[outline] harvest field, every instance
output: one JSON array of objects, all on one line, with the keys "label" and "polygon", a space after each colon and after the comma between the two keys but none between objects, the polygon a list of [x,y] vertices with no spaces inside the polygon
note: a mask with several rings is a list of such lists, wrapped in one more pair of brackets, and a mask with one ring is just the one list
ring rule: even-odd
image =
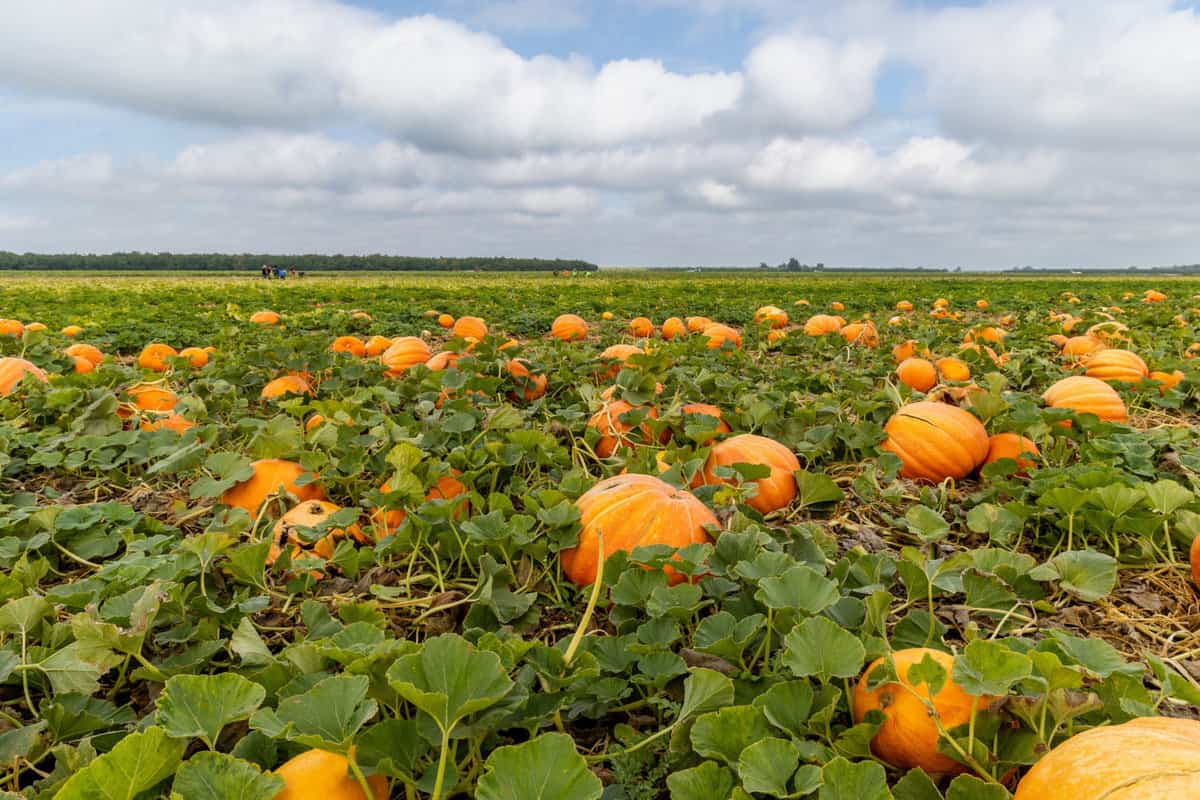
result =
[{"label": "harvest field", "polygon": [[1188,558],[1199,529],[1200,280],[603,273],[591,275],[313,275],[283,282],[240,276],[0,275],[0,683],[0,798],[350,798],[692,800],[809,797],[825,800],[1026,800],[1200,797],[1200,599]]}]

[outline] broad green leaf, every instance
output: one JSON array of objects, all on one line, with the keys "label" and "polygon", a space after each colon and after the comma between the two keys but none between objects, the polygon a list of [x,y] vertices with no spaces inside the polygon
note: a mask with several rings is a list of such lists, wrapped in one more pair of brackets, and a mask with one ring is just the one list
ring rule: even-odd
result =
[{"label": "broad green leaf", "polygon": [[755,705],[761,708],[768,721],[778,728],[796,738],[804,738],[806,734],[805,723],[808,719],[813,703],[813,692],[811,684],[806,680],[794,680],[776,684],[755,699]]},{"label": "broad green leaf", "polygon": [[599,800],[603,790],[602,782],[589,770],[583,757],[576,751],[574,741],[566,734],[548,733],[521,744],[497,748],[488,757],[475,791],[478,800]]},{"label": "broad green leaf", "polygon": [[309,746],[344,752],[357,732],[377,711],[376,700],[366,698],[370,680],[364,676],[336,676],[323,679],[306,692],[283,698],[275,709],[261,709],[251,717],[250,726],[271,737],[293,740]]},{"label": "broad green leaf", "polygon": [[813,617],[796,626],[785,638],[782,663],[798,677],[816,676],[825,683],[834,678],[847,678],[857,676],[864,663],[866,652],[862,642],[853,634],[824,617]]},{"label": "broad green leaf", "polygon": [[987,533],[992,544],[1002,547],[1008,546],[1023,527],[1024,523],[1016,514],[1001,506],[990,503],[982,503],[969,510],[966,519],[968,528],[977,533]]},{"label": "broad green leaf", "polygon": [[1112,556],[1091,550],[1062,552],[1050,561],[1036,568],[1029,573],[1032,578],[1040,581],[1057,579],[1062,589],[1085,601],[1094,602],[1108,595],[1116,587],[1117,573],[1117,562]]},{"label": "broad green leaf", "polygon": [[0,630],[9,633],[18,633],[30,630],[52,612],[52,607],[46,599],[38,595],[29,595],[9,601],[0,609]]},{"label": "broad green leaf", "polygon": [[910,508],[904,515],[905,522],[910,531],[918,537],[922,542],[931,543],[942,540],[949,534],[950,526],[941,515],[929,507],[922,505],[917,505]]},{"label": "broad green leaf", "polygon": [[817,571],[806,565],[796,565],[777,577],[766,578],[760,581],[760,589],[755,595],[755,599],[772,609],[795,608],[813,615],[834,604],[840,597],[836,583],[826,578]]},{"label": "broad green leaf", "polygon": [[241,660],[245,666],[261,666],[272,663],[273,657],[269,649],[255,628],[249,617],[243,617],[230,640],[230,648]]},{"label": "broad green leaf", "polygon": [[924,770],[919,768],[914,768],[905,774],[891,789],[895,800],[944,800],[941,793],[934,782]]},{"label": "broad green leaf", "polygon": [[750,793],[763,793],[775,796],[783,796],[789,794],[788,785],[789,780],[799,766],[800,755],[796,745],[789,740],[770,737],[755,741],[742,750],[737,763],[738,773],[744,788]]},{"label": "broad green leaf", "polygon": [[76,692],[87,695],[95,693],[99,687],[99,678],[121,662],[121,657],[107,648],[96,646],[90,646],[80,642],[73,642],[44,659],[36,665],[37,669],[45,674],[52,684],[55,693],[65,693]]},{"label": "broad green leaf", "polygon": [[98,757],[72,776],[55,795],[55,800],[132,800],[162,782],[176,771],[186,747],[186,742],[169,738],[159,727],[149,727],[145,731],[127,735],[120,740],[111,751]]},{"label": "broad green leaf", "polygon": [[715,709],[731,705],[734,701],[734,685],[730,678],[713,670],[702,668],[695,668],[684,682],[684,697],[675,724]]},{"label": "broad green leaf", "polygon": [[419,652],[398,659],[388,671],[388,679],[392,687],[404,698],[433,718],[443,731],[449,731],[460,719],[499,703],[514,687],[497,654],[477,650],[464,639],[454,634],[445,634],[426,641]]},{"label": "broad green leaf", "polygon": [[275,775],[263,772],[256,766],[246,761],[224,753],[199,752],[178,767],[171,790],[183,800],[260,800],[273,797],[285,788],[283,779]]},{"label": "broad green leaf", "polygon": [[727,768],[712,761],[704,761],[699,766],[673,773],[667,777],[667,784],[670,794],[670,800],[728,800],[734,788],[735,780],[732,772]]},{"label": "broad green leaf", "polygon": [[819,800],[892,800],[892,795],[888,789],[885,770],[879,763],[871,761],[851,762],[839,756],[822,767],[822,783],[819,794]]},{"label": "broad green leaf", "polygon": [[761,710],[753,706],[742,705],[725,708],[699,716],[690,730],[690,737],[694,750],[703,757],[718,759],[733,767],[737,767],[740,754],[748,746],[756,741],[771,736],[771,729]]},{"label": "broad green leaf", "polygon": [[1002,642],[981,639],[971,642],[955,660],[952,679],[969,695],[1005,695],[1013,685],[1032,674],[1032,661],[1027,655],[1013,651]]},{"label": "broad green leaf", "polygon": [[1164,479],[1151,484],[1144,484],[1142,488],[1151,507],[1156,513],[1166,516],[1192,501],[1195,497],[1194,493],[1172,480]]},{"label": "broad green leaf", "polygon": [[260,707],[267,693],[262,686],[234,673],[223,673],[218,675],[178,675],[168,680],[157,702],[157,722],[169,736],[186,739],[200,738],[212,749],[222,728],[230,723],[248,718]]},{"label": "broad green leaf", "polygon": [[825,503],[834,503],[841,502],[845,497],[844,493],[830,477],[822,473],[814,473],[802,469],[795,473],[798,492],[797,505],[802,508]]},{"label": "broad green leaf", "polygon": [[383,774],[413,782],[418,778],[417,764],[429,752],[430,746],[420,734],[420,725],[416,720],[400,719],[388,719],[364,729],[356,738],[357,758],[360,764]]},{"label": "broad green leaf", "polygon": [[971,775],[962,775],[955,778],[947,789],[946,800],[1008,800],[1011,796],[1004,787],[994,783],[988,783]]}]

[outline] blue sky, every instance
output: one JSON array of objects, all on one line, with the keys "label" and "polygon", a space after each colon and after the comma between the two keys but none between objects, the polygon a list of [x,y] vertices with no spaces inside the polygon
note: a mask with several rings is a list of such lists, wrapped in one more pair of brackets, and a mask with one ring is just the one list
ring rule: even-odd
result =
[{"label": "blue sky", "polygon": [[753,264],[790,257],[848,265],[965,264],[983,269],[1024,264],[1100,266],[1200,262],[1200,87],[1200,17],[1192,0],[997,0],[953,3],[888,0],[450,0],[440,3],[381,0],[112,0],[101,8],[82,0],[63,0],[53,8],[9,3],[0,13],[0,250],[260,250],[577,256],[606,264]]}]

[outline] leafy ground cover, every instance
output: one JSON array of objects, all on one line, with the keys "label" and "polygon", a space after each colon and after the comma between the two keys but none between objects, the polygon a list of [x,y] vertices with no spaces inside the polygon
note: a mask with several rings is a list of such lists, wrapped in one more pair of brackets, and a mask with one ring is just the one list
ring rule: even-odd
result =
[{"label": "leafy ground cover", "polygon": [[[1200,718],[1200,599],[1186,562],[1200,525],[1200,443],[1197,426],[1200,281],[1102,279],[631,275],[312,276],[286,283],[241,278],[0,276],[0,344],[0,356],[25,359],[46,377],[27,376],[0,397],[0,752],[5,798],[274,797],[288,782],[290,797],[435,797],[718,800],[768,797],[1006,799],[1033,763],[1081,732],[1145,717]],[[642,546],[610,555],[595,585],[569,580],[561,553],[602,547],[576,502],[600,481],[627,473],[654,475],[700,502],[713,521],[683,548],[654,544],[654,533],[678,529],[677,515],[638,522]],[[1026,436],[1038,453],[974,464],[946,481],[915,481],[888,420],[922,399],[961,409],[987,433]],[[1133,351],[1145,364],[1133,380],[1110,381],[1127,413],[1120,420],[1049,406],[1042,393],[1064,377],[1094,371],[1099,349]],[[769,438],[795,458],[773,472],[728,440],[743,433]],[[265,502],[238,502],[264,460],[295,462],[295,475],[264,477]],[[666,318],[707,317],[734,330],[663,337]],[[887,747],[889,713],[936,725]],[[586,337],[565,342],[548,334],[564,312],[587,322]],[[896,373],[908,355],[933,362],[932,385]],[[805,324],[818,313],[842,317],[826,335],[806,335]],[[153,342],[197,350],[150,360],[142,351]],[[941,703],[956,686],[968,700],[961,716]],[[899,680],[923,690],[867,701]],[[634,336],[629,322],[644,315],[654,335]],[[250,322],[260,309],[278,313],[277,324]],[[610,550],[621,522],[619,508],[608,524]],[[640,349],[602,357],[616,343]],[[891,655],[921,649],[909,664]]]}]

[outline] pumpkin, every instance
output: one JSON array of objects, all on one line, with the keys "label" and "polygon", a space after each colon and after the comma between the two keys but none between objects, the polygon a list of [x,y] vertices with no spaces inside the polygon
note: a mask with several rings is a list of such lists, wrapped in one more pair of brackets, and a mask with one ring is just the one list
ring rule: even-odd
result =
[{"label": "pumpkin", "polygon": [[700,316],[687,317],[686,326],[689,333],[700,333],[706,328],[714,324],[712,320],[706,317]]},{"label": "pumpkin", "polygon": [[754,322],[757,324],[769,324],[771,328],[783,328],[789,323],[789,316],[784,310],[774,306],[765,306],[758,309],[754,315]]},{"label": "pumpkin", "polygon": [[425,366],[432,371],[441,371],[456,366],[457,361],[462,357],[462,354],[454,351],[442,351],[433,355],[425,362]]},{"label": "pumpkin", "polygon": [[806,307],[810,305],[810,302],[806,299],[799,299],[794,302],[794,306],[804,306]]},{"label": "pumpkin", "polygon": [[393,378],[399,378],[409,369],[418,364],[423,364],[430,359],[431,353],[427,344],[421,339],[411,336],[397,337],[379,358],[382,364],[387,367],[386,376]]},{"label": "pumpkin", "polygon": [[879,342],[878,332],[873,322],[869,321],[855,322],[844,326],[840,332],[847,343],[853,345],[857,344],[871,348],[877,347]]},{"label": "pumpkin", "polygon": [[531,402],[541,397],[545,394],[547,386],[547,377],[543,374],[534,375],[529,368],[528,363],[525,359],[511,359],[506,363],[505,368],[511,379],[516,386],[516,390],[509,393],[510,399]]},{"label": "pumpkin", "polygon": [[[141,383],[128,388],[124,391],[130,399],[135,409],[139,411],[158,412],[172,412],[178,401],[178,397],[172,390],[159,384],[149,383]],[[131,415],[127,410],[123,415],[119,409],[118,416],[127,417]]]},{"label": "pumpkin", "polygon": [[17,337],[21,337],[24,331],[24,326],[20,321],[9,319],[0,319],[0,335],[5,335]]},{"label": "pumpkin", "polygon": [[[854,689],[851,701],[853,717],[856,723],[862,722],[869,711],[881,711],[886,719],[871,741],[872,751],[880,758],[901,770],[919,768],[933,776],[962,773],[968,768],[938,751],[937,746],[940,736],[937,721],[947,730],[968,723],[974,714],[986,708],[992,698],[969,695],[951,679],[954,657],[944,652],[927,648],[910,648],[896,651],[891,655],[898,681],[885,683],[871,690],[868,683],[872,672],[887,661],[887,657],[878,658],[868,667]],[[922,682],[914,685],[908,678],[909,669],[929,657],[945,670],[945,682],[937,693],[931,695],[929,684]],[[924,701],[932,703],[935,720]]]},{"label": "pumpkin", "polygon": [[153,343],[146,346],[141,352],[138,358],[138,365],[143,369],[159,372],[165,372],[168,366],[166,359],[180,355],[173,347],[162,343]]},{"label": "pumpkin", "polygon": [[140,419],[140,429],[147,431],[156,431],[162,429],[170,430],[180,434],[195,426],[195,423],[188,420],[175,413],[171,412],[166,414],[148,414]]},{"label": "pumpkin", "polygon": [[274,525],[272,541],[267,554],[267,564],[274,564],[285,547],[290,547],[291,558],[296,559],[308,553],[327,560],[332,557],[338,540],[350,536],[361,543],[370,543],[369,538],[364,535],[357,524],[345,529],[339,528],[330,529],[325,536],[313,543],[302,542],[294,529],[299,527],[314,528],[323,524],[335,513],[341,510],[341,506],[322,500],[306,500],[286,511]]},{"label": "pumpkin", "polygon": [[1028,438],[1015,433],[1006,432],[992,435],[989,439],[989,447],[984,463],[990,464],[1002,459],[1012,459],[1017,463],[1019,474],[1025,474],[1031,469],[1035,468],[1036,462],[1024,455],[1040,456],[1040,452],[1034,442]]},{"label": "pumpkin", "polygon": [[841,312],[845,310],[845,307],[843,303],[835,301],[830,304],[830,309],[837,312]]},{"label": "pumpkin", "polygon": [[1167,300],[1167,295],[1157,290],[1151,289],[1144,292],[1143,303],[1155,303]]},{"label": "pumpkin", "polygon": [[313,395],[314,391],[305,379],[296,375],[285,375],[274,379],[264,385],[260,393],[261,399],[268,400],[293,395]]},{"label": "pumpkin", "polygon": [[75,358],[83,358],[91,362],[93,366],[97,366],[103,361],[103,353],[96,347],[90,344],[82,343],[76,343],[67,347],[64,352],[68,356]]},{"label": "pumpkin", "polygon": [[95,370],[95,364],[91,361],[82,357],[76,356],[72,357],[73,365],[73,371],[77,374],[87,374]]},{"label": "pumpkin", "polygon": [[268,310],[261,310],[250,315],[249,322],[251,323],[263,326],[271,326],[279,324],[281,319],[279,313]]},{"label": "pumpkin", "polygon": [[[587,426],[599,431],[601,435],[595,446],[595,454],[601,458],[610,458],[617,449],[635,444],[638,437],[631,437],[634,427],[619,418],[636,408],[625,400],[606,400],[602,407],[589,419]],[[654,441],[654,433],[644,421],[638,428],[641,442],[648,443]],[[657,419],[658,415],[657,410],[650,406],[646,415],[646,419]]]},{"label": "pumpkin", "polygon": [[1191,568],[1191,573],[1195,584],[1200,588],[1200,535],[1197,535],[1192,541],[1189,552],[1189,560]]},{"label": "pumpkin", "polygon": [[607,321],[611,321],[614,317],[613,312],[609,311],[604,311],[601,316],[602,320]]},{"label": "pumpkin", "polygon": [[1200,797],[1200,722],[1189,719],[1144,716],[1119,724],[1090,729],[1067,739],[1041,758],[1019,783],[1013,800],[1162,800]]},{"label": "pumpkin", "polygon": [[1128,339],[1127,333],[1128,329],[1126,325],[1112,320],[1094,324],[1086,330],[1086,335],[1091,336],[1102,341],[1108,346],[1114,346],[1119,343]]},{"label": "pumpkin", "polygon": [[786,330],[772,329],[767,332],[767,340],[769,344],[774,344],[787,338],[788,334]]},{"label": "pumpkin", "polygon": [[631,320],[629,327],[631,334],[637,338],[648,338],[654,335],[654,326],[651,320],[643,316],[639,316]]},{"label": "pumpkin", "polygon": [[969,381],[971,377],[971,370],[967,363],[956,357],[951,356],[938,359],[935,363],[937,369],[943,380],[958,382],[962,382]]},{"label": "pumpkin", "polygon": [[685,337],[688,331],[684,322],[679,317],[669,317],[662,325],[661,332],[664,339],[669,340]]},{"label": "pumpkin", "polygon": [[1085,335],[1069,337],[1062,346],[1062,357],[1076,364],[1084,364],[1094,354],[1105,349],[1106,345],[1101,340],[1091,336]]},{"label": "pumpkin", "polygon": [[1160,383],[1160,392],[1164,393],[1178,385],[1184,380],[1185,376],[1183,372],[1177,369],[1170,373],[1162,371],[1154,371],[1149,374],[1149,379]]},{"label": "pumpkin", "polygon": [[[690,403],[682,406],[681,410],[685,427],[690,424],[694,426],[701,424],[700,420],[689,418],[699,415],[716,418],[717,422],[716,426],[712,429],[712,433],[727,433],[731,430],[728,424],[724,421],[721,409],[713,405],[702,403]],[[701,443],[701,446],[706,446],[713,440],[709,439]]]},{"label": "pumpkin", "polygon": [[628,344],[615,344],[601,352],[600,357],[602,364],[607,364],[607,368],[596,372],[597,379],[610,378],[616,378],[619,373],[627,364],[630,357],[645,353],[640,347]]},{"label": "pumpkin", "polygon": [[914,308],[913,304],[909,301],[905,300],[900,300],[895,305],[895,310],[902,312],[911,312]]},{"label": "pumpkin", "polygon": [[27,360],[17,357],[0,357],[0,396],[6,396],[12,393],[20,381],[28,375],[43,383],[47,382],[45,372]]},{"label": "pumpkin", "polygon": [[349,770],[349,761],[343,756],[314,748],[292,758],[276,770],[275,774],[284,780],[285,788],[274,796],[273,800],[387,800],[389,788],[387,778],[379,774],[368,776],[367,782],[373,797],[365,797],[361,786]]},{"label": "pumpkin", "polygon": [[330,345],[329,350],[335,353],[346,353],[357,358],[365,357],[367,353],[366,343],[357,337],[349,335],[336,337],[332,344]]},{"label": "pumpkin", "polygon": [[938,379],[937,370],[934,364],[926,359],[915,357],[909,357],[900,363],[896,370],[897,377],[903,384],[916,391],[926,393],[937,384]]},{"label": "pumpkin", "polygon": [[178,355],[188,360],[190,366],[194,369],[198,369],[202,368],[208,364],[210,356],[208,351],[198,347],[188,347],[181,350]]},{"label": "pumpkin", "polygon": [[745,502],[764,515],[786,508],[796,498],[797,490],[794,472],[800,469],[799,461],[793,452],[783,444],[768,438],[752,434],[742,434],[724,440],[712,446],[700,478],[704,484],[712,485],[732,482],[738,480],[717,477],[715,470],[719,466],[727,467],[740,463],[768,466],[770,470],[770,476],[755,481],[758,492]]},{"label": "pumpkin", "polygon": [[935,300],[933,304],[933,309],[948,309],[950,304],[947,298],[941,297]]},{"label": "pumpkin", "polygon": [[436,316],[437,322],[440,327],[444,329],[451,329],[455,323],[455,318],[449,314],[443,313]]},{"label": "pumpkin", "polygon": [[372,335],[365,343],[364,348],[366,357],[377,358],[391,346],[392,340],[386,337],[379,335]]},{"label": "pumpkin", "polygon": [[25,332],[43,331],[47,330],[47,326],[39,322],[34,322],[25,326]]},{"label": "pumpkin", "polygon": [[473,316],[463,316],[454,322],[452,329],[453,335],[467,340],[478,341],[483,339],[488,334],[488,328],[485,322],[481,318]]},{"label": "pumpkin", "polygon": [[551,328],[551,335],[560,340],[569,342],[584,339],[588,334],[588,325],[582,318],[574,314],[564,314],[557,317],[553,322]]},{"label": "pumpkin", "polygon": [[978,299],[975,305],[977,309],[982,310],[986,310],[989,306],[989,302],[985,299]]},{"label": "pumpkin", "polygon": [[895,345],[891,351],[893,358],[898,364],[909,358],[919,355],[927,359],[930,355],[926,347],[922,347],[918,348],[918,343],[914,340],[910,339]]},{"label": "pumpkin", "polygon": [[1135,384],[1149,376],[1149,370],[1144,360],[1132,351],[1121,349],[1105,349],[1094,354],[1087,362],[1086,375],[1101,380]]},{"label": "pumpkin", "polygon": [[1005,315],[1000,318],[999,322],[1002,326],[1009,327],[1015,324],[1015,318],[1011,315]]},{"label": "pumpkin", "polygon": [[1007,334],[1004,330],[993,326],[984,326],[977,329],[969,331],[963,341],[967,343],[979,341],[993,343],[1002,343]]},{"label": "pumpkin", "polygon": [[[469,489],[457,478],[461,473],[453,468],[450,475],[441,475],[425,495],[426,502],[433,500],[451,500],[466,494]],[[372,529],[377,541],[395,533],[406,517],[407,512],[403,509],[376,509],[371,516]],[[460,503],[454,510],[454,518],[461,518],[466,510],[466,503]],[[390,482],[385,482],[379,490],[385,494],[391,491]]]},{"label": "pumpkin", "polygon": [[[602,480],[580,497],[575,504],[580,512],[582,529],[576,546],[560,551],[561,566],[566,577],[578,586],[588,586],[596,580],[603,560],[618,551],[630,552],[639,546],[662,545],[677,548],[709,542],[710,538],[704,526],[718,524],[714,513],[691,493],[674,487],[653,476],[637,474],[624,474]],[[670,582],[676,585],[684,580],[683,576],[666,566]],[[602,558],[599,538],[603,534]]]},{"label": "pumpkin", "polygon": [[1090,413],[1105,421],[1124,422],[1127,418],[1127,411],[1124,403],[1119,394],[1108,384],[1096,378],[1084,376],[1071,376],[1058,381],[1043,393],[1043,399],[1049,407],[1070,409],[1079,414]]},{"label": "pumpkin", "polygon": [[961,479],[975,470],[986,458],[989,446],[988,435],[981,422],[968,411],[939,402],[923,401],[902,406],[885,425],[886,440],[882,446],[883,450],[896,454],[902,461],[901,477],[917,480],[938,483],[948,478]]},{"label": "pumpkin", "polygon": [[1068,337],[1063,334],[1052,334],[1046,338],[1061,351],[1068,341]]},{"label": "pumpkin", "polygon": [[221,495],[220,503],[231,507],[242,508],[253,517],[267,498],[273,496],[281,489],[303,502],[326,499],[323,490],[315,480],[300,487],[296,482],[305,471],[298,463],[281,459],[265,459],[251,463],[253,474],[246,480],[236,484]]},{"label": "pumpkin", "polygon": [[80,326],[76,325],[68,325],[61,329],[60,333],[68,338],[74,338],[80,334],[84,329]]},{"label": "pumpkin", "polygon": [[359,310],[352,313],[352,319],[368,321],[372,321],[373,317],[367,312]]},{"label": "pumpkin", "polygon": [[840,317],[823,314],[817,314],[807,320],[804,326],[804,331],[806,335],[814,337],[830,334],[835,334],[840,333],[846,322]]},{"label": "pumpkin", "polygon": [[728,326],[720,324],[714,324],[707,327],[702,331],[702,335],[708,340],[706,345],[708,349],[723,349],[726,342],[730,342],[734,348],[740,348],[742,342],[740,333],[734,329]]}]

